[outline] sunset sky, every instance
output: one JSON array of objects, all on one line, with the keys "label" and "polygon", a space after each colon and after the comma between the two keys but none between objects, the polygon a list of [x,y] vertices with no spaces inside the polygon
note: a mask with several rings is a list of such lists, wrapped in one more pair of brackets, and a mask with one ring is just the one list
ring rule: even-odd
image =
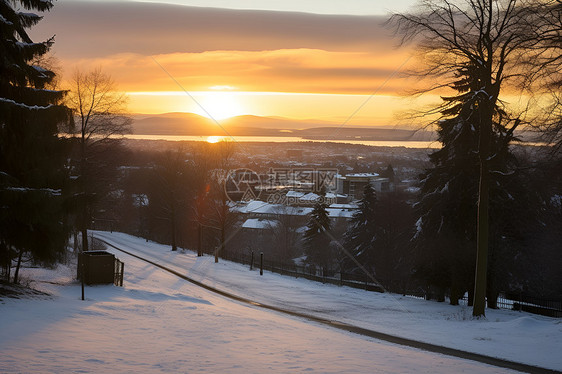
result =
[{"label": "sunset sky", "polygon": [[414,0],[309,0],[303,1],[227,0],[196,0],[108,1],[57,0],[53,9],[30,33],[38,41],[56,34],[54,52],[63,70],[63,78],[68,78],[76,67],[86,71],[99,66],[113,77],[120,89],[130,94],[129,110],[134,113],[190,112],[212,116],[219,120],[228,116],[246,114],[304,119],[319,119],[341,123],[347,120],[353,125],[405,125],[404,120],[399,118],[400,109],[408,106],[408,100],[399,97],[409,85],[399,75],[411,61],[407,49],[396,50],[397,40],[383,24],[390,12],[408,10]]}]

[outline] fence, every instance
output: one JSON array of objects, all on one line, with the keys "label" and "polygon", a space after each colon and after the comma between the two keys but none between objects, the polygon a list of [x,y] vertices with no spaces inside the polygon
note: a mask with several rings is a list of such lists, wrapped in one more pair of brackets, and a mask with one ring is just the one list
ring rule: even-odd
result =
[{"label": "fence", "polygon": [[515,292],[507,292],[499,296],[498,301],[498,307],[508,309],[523,311],[558,318],[562,318],[562,300],[546,299]]},{"label": "fence", "polygon": [[[360,276],[315,266],[297,265],[293,263],[263,259],[263,269],[276,273],[310,280],[318,282],[363,289],[370,291],[381,292],[385,292],[384,287],[378,283],[373,282],[373,279],[367,276]],[[247,265],[253,267],[260,267],[260,258],[258,253],[253,254],[233,253],[226,252],[221,257],[227,260]]]},{"label": "fence", "polygon": [[[420,288],[412,290],[403,285],[394,287],[390,286],[386,290],[379,282],[373,282],[372,278],[365,274],[354,274],[311,266],[297,265],[293,263],[263,259],[263,269],[279,274],[303,278],[318,282],[363,289],[370,291],[381,292],[390,291],[417,298],[427,299],[427,292]],[[562,300],[540,298],[518,293],[506,292],[500,294],[497,300],[497,307],[503,309],[516,310],[558,318],[562,318]],[[247,265],[253,267],[260,267],[259,253],[250,254],[225,252],[221,257],[227,260]],[[465,297],[460,300],[467,304],[469,300]]]},{"label": "fence", "polygon": [[[521,311],[525,311],[530,313],[552,317],[558,318],[562,318],[562,300],[549,299],[526,295],[522,293],[514,292],[504,292],[499,294],[497,301],[497,308],[502,309]],[[467,297],[464,297],[460,300],[466,305],[468,301]]]}]

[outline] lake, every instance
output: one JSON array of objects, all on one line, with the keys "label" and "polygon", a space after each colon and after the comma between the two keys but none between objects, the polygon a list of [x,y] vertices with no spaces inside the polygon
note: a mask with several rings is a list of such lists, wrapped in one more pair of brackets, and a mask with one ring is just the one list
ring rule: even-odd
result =
[{"label": "lake", "polygon": [[231,140],[242,143],[247,142],[274,142],[278,143],[289,142],[312,142],[321,143],[325,142],[340,143],[384,147],[395,147],[418,148],[426,149],[433,148],[440,148],[441,144],[437,141],[387,141],[365,140],[360,139],[354,140],[340,140],[336,139],[332,140],[320,139],[306,139],[299,137],[289,137],[245,136],[235,136],[231,137],[225,136],[192,136],[170,135],[140,135],[128,134],[124,138],[136,140],[155,140],[178,141],[200,141],[217,142],[223,140]]}]

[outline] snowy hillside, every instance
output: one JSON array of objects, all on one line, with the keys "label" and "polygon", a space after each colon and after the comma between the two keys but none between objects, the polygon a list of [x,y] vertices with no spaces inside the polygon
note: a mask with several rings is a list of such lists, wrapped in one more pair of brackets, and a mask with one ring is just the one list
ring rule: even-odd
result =
[{"label": "snowy hillside", "polygon": [[[142,261],[111,249],[125,264],[125,287],[104,286],[86,287],[86,301],[80,301],[80,285],[73,280],[75,269],[60,266],[56,271],[25,269],[24,276],[34,280],[31,285],[54,296],[30,299],[3,299],[0,303],[0,372],[271,372],[367,373],[422,372],[442,373],[461,372],[497,373],[510,371],[482,364],[398,346],[328,328],[309,322],[244,305],[208,292]],[[208,285],[268,304],[321,316],[387,333],[557,370],[562,370],[562,359],[559,354],[562,343],[562,320],[518,312],[487,310],[487,320],[472,320],[468,308],[386,294],[380,294],[286,277],[266,272],[260,278],[259,271],[249,271],[248,267],[223,261],[216,265],[211,257],[198,258],[191,252],[170,252],[170,248],[118,233],[97,232],[96,236],[136,253],[149,257]]]}]

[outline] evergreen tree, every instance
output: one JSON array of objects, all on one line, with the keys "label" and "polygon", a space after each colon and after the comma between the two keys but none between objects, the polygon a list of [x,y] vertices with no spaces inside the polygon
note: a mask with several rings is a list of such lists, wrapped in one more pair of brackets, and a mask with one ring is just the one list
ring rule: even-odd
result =
[{"label": "evergreen tree", "polygon": [[[494,148],[495,134],[505,128],[505,123],[496,117],[500,114],[496,109],[501,103],[500,96],[507,83],[522,72],[519,62],[534,47],[535,41],[529,39],[533,26],[526,21],[534,17],[533,10],[525,6],[518,0],[457,1],[449,0],[426,0],[415,14],[400,14],[393,16],[392,20],[405,41],[416,41],[416,48],[424,56],[424,63],[419,65],[421,74],[432,77],[435,84],[423,91],[453,86],[459,83],[452,73],[465,71],[469,74],[464,76],[470,88],[445,103],[452,112],[442,112],[445,120],[458,117],[457,126],[472,126],[479,135],[477,152],[480,166],[478,195],[475,286],[473,316],[485,316],[488,257],[490,238],[490,192],[494,185],[492,177],[497,154]],[[432,115],[440,111],[429,111]]]},{"label": "evergreen tree", "polygon": [[331,240],[330,229],[331,231],[331,223],[328,215],[325,194],[325,189],[323,186],[319,192],[319,197],[311,213],[303,239],[305,254],[307,257],[307,262],[312,265],[316,265],[326,269],[331,265],[333,258],[332,250],[330,246]]},{"label": "evergreen tree", "polygon": [[18,259],[14,279],[17,283],[19,266],[27,253],[36,261],[53,262],[63,250],[67,237],[62,200],[63,196],[65,148],[63,141],[57,138],[58,125],[69,118],[67,109],[60,104],[65,92],[51,89],[56,74],[41,64],[41,60],[53,44],[53,38],[44,42],[34,43],[25,31],[43,18],[33,13],[17,11],[20,6],[26,10],[47,11],[54,5],[50,0],[22,0],[22,1],[0,2],[0,98],[0,207],[0,248],[6,274],[8,278],[13,257]]},{"label": "evergreen tree", "polygon": [[415,220],[413,207],[410,201],[411,197],[408,193],[400,191],[391,191],[381,195],[377,203],[377,217],[375,221],[378,227],[375,245],[377,249],[376,268],[377,279],[389,290],[397,292],[403,292],[408,289],[413,265],[412,246],[412,239]]},{"label": "evergreen tree", "polygon": [[[417,274],[438,290],[438,299],[443,300],[445,290],[449,288],[451,304],[456,304],[466,290],[472,296],[474,276],[475,253],[473,249],[476,245],[476,221],[480,170],[479,147],[481,124],[478,90],[481,85],[477,70],[470,64],[458,70],[457,80],[453,86],[458,92],[457,96],[445,97],[441,112],[443,118],[438,124],[438,135],[443,147],[429,156],[433,166],[421,176],[421,199],[417,206],[419,214],[417,238],[418,255]],[[491,144],[490,171],[490,230],[489,273],[496,275],[489,279],[488,290],[497,288],[499,259],[501,250],[506,248],[503,244],[516,230],[507,229],[517,227],[515,208],[509,201],[524,193],[514,187],[515,171],[518,162],[509,149],[509,143],[514,139],[513,132],[520,122],[510,121],[503,109],[496,105],[494,109]]]},{"label": "evergreen tree", "polygon": [[[364,186],[363,196],[359,203],[359,209],[354,215],[349,225],[349,227],[344,237],[344,248],[365,268],[372,273],[376,275],[376,267],[377,249],[376,242],[378,233],[377,210],[378,203],[376,193],[369,182]],[[352,262],[348,260],[345,267],[352,266]]]}]

